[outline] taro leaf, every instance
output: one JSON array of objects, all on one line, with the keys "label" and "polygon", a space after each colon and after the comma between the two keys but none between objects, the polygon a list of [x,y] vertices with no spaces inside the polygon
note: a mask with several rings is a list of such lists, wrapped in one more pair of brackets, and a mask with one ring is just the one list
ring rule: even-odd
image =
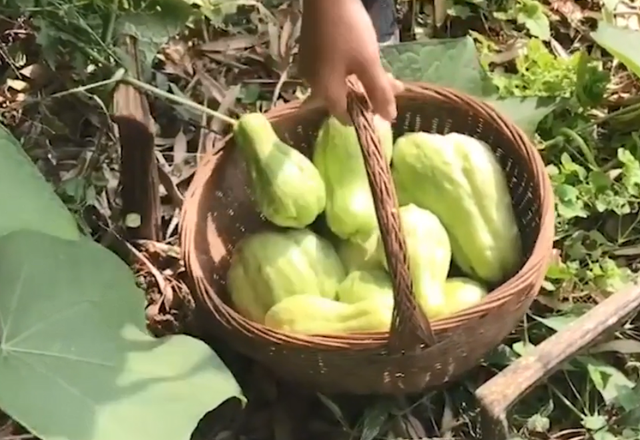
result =
[{"label": "taro leaf", "polygon": [[517,125],[530,137],[534,135],[538,124],[543,118],[556,108],[556,106],[560,103],[560,99],[551,97],[511,97],[503,99],[487,99],[486,102],[490,104],[506,118],[510,120]]},{"label": "taro leaf", "polygon": [[0,190],[0,237],[10,232],[20,229],[30,229],[50,234],[67,239],[76,239],[80,237],[80,233],[74,218],[36,167],[22,149],[19,142],[0,124],[0,175],[2,179]]},{"label": "taro leaf", "polygon": [[591,34],[592,38],[601,46],[618,59],[632,72],[638,77],[640,77],[640,33],[629,29],[623,29],[600,20],[597,30]]},{"label": "taro leaf", "polygon": [[518,126],[529,136],[533,136],[540,120],[554,109],[558,102],[558,99],[533,97],[497,99],[497,90],[480,64],[473,40],[469,37],[455,39],[422,40],[386,46],[381,49],[384,67],[393,73],[396,78],[406,81],[426,82],[452,88],[487,101]]},{"label": "taro leaf", "polygon": [[396,78],[405,81],[427,82],[451,88],[475,96],[489,96],[494,94],[497,90],[480,64],[477,51],[472,39],[468,37],[454,39],[422,40],[385,46],[381,50],[382,61],[388,71],[391,71]]},{"label": "taro leaf", "polygon": [[90,440],[141,439],[168,440],[187,439],[203,415],[224,401],[241,393],[237,383],[218,357],[202,342],[183,335],[154,339],[145,332],[143,293],[136,287],[134,278],[128,267],[111,252],[87,239],[69,241],[38,232],[22,230],[0,237],[0,334],[0,408],[43,440]]}]

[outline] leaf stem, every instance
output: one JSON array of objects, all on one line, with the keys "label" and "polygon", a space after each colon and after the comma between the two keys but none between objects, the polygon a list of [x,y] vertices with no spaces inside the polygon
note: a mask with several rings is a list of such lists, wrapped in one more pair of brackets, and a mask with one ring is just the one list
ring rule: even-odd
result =
[{"label": "leaf stem", "polygon": [[197,103],[179,96],[172,94],[141,81],[138,80],[129,75],[125,75],[122,80],[132,86],[157,96],[198,111],[212,117],[217,118],[233,126],[237,125],[237,120],[233,118],[216,111]]}]

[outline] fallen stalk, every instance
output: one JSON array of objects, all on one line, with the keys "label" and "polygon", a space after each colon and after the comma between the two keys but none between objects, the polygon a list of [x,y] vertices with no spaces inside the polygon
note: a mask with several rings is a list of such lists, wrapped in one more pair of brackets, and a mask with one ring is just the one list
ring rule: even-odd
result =
[{"label": "fallen stalk", "polygon": [[146,83],[138,80],[129,75],[124,75],[122,81],[136,88],[167,100],[190,108],[212,117],[219,119],[233,126],[237,125],[237,120],[233,118],[190,100],[164,91]]}]

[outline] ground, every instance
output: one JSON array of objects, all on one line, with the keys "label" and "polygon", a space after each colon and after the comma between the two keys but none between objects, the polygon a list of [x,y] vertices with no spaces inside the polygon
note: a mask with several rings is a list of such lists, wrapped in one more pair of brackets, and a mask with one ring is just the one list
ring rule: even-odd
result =
[{"label": "ground", "polygon": [[[45,2],[9,1],[0,6],[0,121],[9,128],[89,234],[118,253],[135,252],[134,266],[148,292],[148,322],[157,335],[183,330],[180,310],[187,309],[178,241],[179,209],[200,155],[218,147],[228,127],[212,110],[233,117],[252,109],[264,110],[305,96],[306,90],[295,74],[296,41],[300,15],[295,2],[281,1],[216,3],[177,0],[148,4],[107,5],[99,2]],[[631,282],[638,268],[638,202],[640,198],[640,79],[640,34],[632,34],[639,29],[640,5],[623,2],[501,0],[494,2],[465,0],[437,3],[436,10],[446,12],[444,22],[436,27],[431,3],[403,2],[400,6],[403,41],[417,40],[416,46],[384,49],[385,63],[399,78],[436,82],[513,107],[511,115],[532,136],[547,166],[556,198],[556,234],[554,258],[540,294],[524,321],[503,344],[457,386],[408,400],[371,404],[372,399],[320,399],[274,383],[270,376],[219,346],[220,354],[251,389],[247,416],[234,435],[273,438],[308,436],[359,436],[364,440],[382,437],[423,438],[427,436],[454,438],[475,432],[476,416],[469,403],[469,392],[535,345]],[[620,329],[562,368],[517,403],[508,420],[524,439],[640,438],[638,394],[640,338],[635,318],[628,318]],[[193,438],[216,438],[233,431],[237,407],[228,406],[204,419]],[[612,29],[593,34],[600,20],[631,32],[623,45],[636,46],[635,56],[625,58],[619,46],[610,48]],[[32,438],[19,425],[0,413],[0,440]],[[123,224],[134,239],[144,239],[132,252],[115,231]],[[113,66],[118,58],[136,76],[115,88],[124,73]],[[432,37],[456,37],[430,46],[419,43]],[[113,112],[120,136],[122,155],[109,116]],[[155,131],[155,144],[145,136],[145,123]],[[145,214],[160,212],[160,222]],[[275,398],[277,405],[263,403]],[[471,66],[482,66],[488,74]]]}]

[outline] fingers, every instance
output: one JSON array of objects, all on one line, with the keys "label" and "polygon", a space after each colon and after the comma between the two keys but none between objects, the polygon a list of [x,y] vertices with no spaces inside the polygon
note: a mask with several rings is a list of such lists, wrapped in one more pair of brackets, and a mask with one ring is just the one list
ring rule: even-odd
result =
[{"label": "fingers", "polygon": [[403,88],[402,83],[396,80],[388,73],[384,69],[380,63],[368,63],[366,67],[361,68],[357,75],[365,90],[375,113],[379,114],[383,118],[391,122],[397,117],[397,111],[395,94],[400,92]]},{"label": "fingers", "polygon": [[394,95],[396,95],[404,91],[405,88],[403,83],[400,81],[394,78],[394,77],[391,73],[387,73],[388,79],[391,85]]},{"label": "fingers", "polygon": [[[344,125],[353,125],[347,110],[347,95],[348,89],[346,81],[339,74],[329,78],[319,75],[315,77],[323,80],[313,81],[311,94],[302,102],[302,108],[313,108],[323,106]],[[383,71],[376,76],[367,74],[358,76],[371,102],[374,112],[390,122],[394,120],[397,114],[395,95],[405,90],[402,82],[397,80],[389,73]]]}]

